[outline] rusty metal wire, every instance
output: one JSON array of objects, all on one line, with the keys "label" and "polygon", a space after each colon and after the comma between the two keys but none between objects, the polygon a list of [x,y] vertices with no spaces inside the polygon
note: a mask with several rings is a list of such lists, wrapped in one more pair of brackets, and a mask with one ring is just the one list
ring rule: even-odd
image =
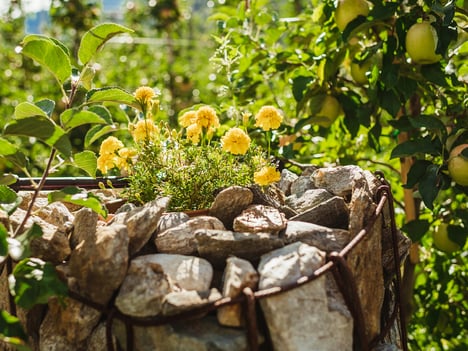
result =
[{"label": "rusty metal wire", "polygon": [[[397,313],[399,313],[398,324],[403,351],[407,351],[407,335],[403,310],[401,306],[401,298],[400,293],[401,278],[399,262],[397,231],[394,215],[393,199],[390,186],[381,173],[377,174],[382,183],[376,194],[376,200],[377,206],[373,215],[365,226],[340,252],[331,252],[327,257],[326,263],[317,269],[310,275],[299,278],[296,282],[278,287],[274,287],[256,291],[249,289],[244,289],[241,295],[234,297],[225,297],[210,303],[187,310],[173,315],[149,317],[144,318],[129,316],[122,313],[114,306],[112,300],[107,307],[94,302],[71,291],[69,293],[69,297],[100,311],[106,318],[106,339],[108,351],[114,351],[114,346],[112,334],[112,327],[114,319],[118,319],[124,322],[127,332],[127,351],[132,351],[134,347],[133,326],[157,326],[181,320],[197,318],[221,307],[241,303],[244,307],[244,312],[246,323],[246,331],[248,344],[251,351],[258,351],[258,330],[256,308],[257,301],[266,298],[297,288],[314,280],[331,271],[355,323],[355,337],[359,346],[359,350],[368,351],[387,335],[396,318]],[[364,315],[355,280],[346,260],[346,256],[365,238],[373,227],[377,219],[382,213],[385,204],[388,204],[390,211],[392,241],[395,270],[395,303],[392,314],[383,327],[380,335],[370,342],[365,331]]]}]

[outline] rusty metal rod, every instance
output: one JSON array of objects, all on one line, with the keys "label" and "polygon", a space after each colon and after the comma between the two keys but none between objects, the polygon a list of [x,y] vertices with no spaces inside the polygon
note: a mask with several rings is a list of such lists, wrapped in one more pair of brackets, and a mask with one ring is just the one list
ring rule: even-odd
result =
[{"label": "rusty metal rod", "polygon": [[[73,186],[85,189],[97,189],[101,188],[101,184],[106,187],[121,188],[128,186],[128,180],[123,177],[99,177],[95,178],[89,177],[48,177],[45,182],[42,190],[46,191],[59,190],[66,187]],[[23,178],[17,177],[16,182],[8,186],[15,191],[35,191],[40,181],[40,178]]]}]

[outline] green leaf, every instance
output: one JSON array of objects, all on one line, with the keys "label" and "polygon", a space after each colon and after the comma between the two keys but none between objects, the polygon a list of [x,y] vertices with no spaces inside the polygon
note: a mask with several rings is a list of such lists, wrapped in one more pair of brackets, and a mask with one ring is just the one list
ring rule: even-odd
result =
[{"label": "green leaf", "polygon": [[118,129],[113,125],[108,125],[104,126],[100,125],[96,125],[91,128],[90,129],[85,136],[84,146],[89,147],[90,145],[101,137],[105,135],[116,131]]},{"label": "green leaf", "polygon": [[426,79],[431,82],[440,86],[445,86],[447,88],[448,84],[446,80],[446,74],[443,67],[439,64],[441,63],[435,63],[437,64],[426,65],[422,65],[421,70],[421,72]]},{"label": "green leaf", "polygon": [[47,114],[47,116],[51,117],[51,115],[55,108],[55,102],[52,100],[48,99],[45,99],[38,101],[34,104],[37,106]]},{"label": "green leaf", "polygon": [[293,79],[292,89],[293,95],[296,101],[301,101],[304,95],[304,92],[307,88],[308,84],[314,79],[311,77],[300,76]]},{"label": "green leaf", "polygon": [[105,107],[101,105],[92,105],[88,110],[98,115],[103,119],[105,120],[107,124],[111,124],[113,123],[112,116],[109,110]]},{"label": "green leaf", "polygon": [[10,314],[5,310],[0,310],[0,340],[7,343],[11,345],[16,345],[17,350],[24,351],[29,351],[30,349],[27,344],[28,337],[24,330],[19,318]]},{"label": "green leaf", "polygon": [[15,175],[11,174],[2,174],[4,175],[0,175],[0,185],[11,185],[16,183],[18,179],[19,178]]},{"label": "green leaf", "polygon": [[15,107],[14,116],[19,119],[28,117],[39,116],[48,117],[47,113],[44,111],[38,106],[32,103],[26,102],[22,102]]},{"label": "green leaf", "polygon": [[4,211],[8,213],[8,215],[11,215],[18,207],[21,203],[22,202],[22,198],[21,197],[17,195],[17,193],[5,185],[0,185],[0,208]]},{"label": "green leaf", "polygon": [[414,128],[425,128],[433,130],[441,130],[445,131],[446,130],[445,126],[441,120],[433,116],[429,115],[421,115],[417,117],[411,117],[410,116],[409,121]]},{"label": "green leaf", "polygon": [[398,145],[392,150],[391,154],[391,158],[406,157],[415,155],[419,153],[435,155],[439,155],[440,151],[429,137],[416,140],[410,140],[402,143]]},{"label": "green leaf", "polygon": [[17,147],[6,140],[1,138],[0,139],[0,155],[4,156],[13,155],[17,152],[19,151]]},{"label": "green leaf", "polygon": [[447,228],[447,233],[450,240],[456,243],[462,248],[463,248],[467,239],[468,232],[467,232],[466,228],[457,225],[453,225],[449,224]]},{"label": "green leaf", "polygon": [[95,154],[91,151],[84,151],[80,153],[76,153],[74,156],[74,164],[79,168],[87,172],[91,177],[95,177],[96,176],[97,164],[97,158]]},{"label": "green leaf", "polygon": [[39,138],[48,145],[55,148],[68,158],[71,154],[72,148],[70,141],[65,133],[65,131],[53,123],[49,118],[42,116],[32,116],[34,117],[21,118],[8,123],[5,127],[4,134],[9,135],[19,135]]},{"label": "green leaf", "polygon": [[6,258],[8,253],[8,244],[7,240],[8,236],[8,232],[5,227],[1,222],[0,225],[0,264],[2,264]]},{"label": "green leaf", "polygon": [[407,177],[407,182],[404,186],[405,188],[410,189],[414,187],[425,174],[428,167],[433,164],[429,161],[425,160],[416,160],[409,170]]},{"label": "green leaf", "polygon": [[37,223],[33,223],[31,227],[21,234],[15,237],[10,239],[10,244],[9,251],[10,255],[14,260],[18,261],[31,256],[31,242],[34,238],[38,238],[42,237],[43,233],[42,229]]},{"label": "green leaf", "polygon": [[49,70],[61,84],[70,77],[72,69],[68,53],[64,51],[63,46],[56,44],[58,42],[44,36],[30,35],[24,38],[22,44],[22,53],[31,58]]},{"label": "green leaf", "polygon": [[419,190],[422,199],[424,203],[429,209],[433,210],[433,203],[437,196],[440,189],[439,173],[439,167],[433,164],[428,166],[424,175],[421,179],[419,183]]},{"label": "green leaf", "polygon": [[64,129],[68,131],[79,126],[87,124],[105,124],[108,122],[102,118],[97,114],[93,112],[84,110],[72,109],[68,109],[63,112],[60,116],[61,125]]},{"label": "green leaf", "polygon": [[103,217],[107,217],[107,211],[106,207],[102,204],[100,199],[95,195],[77,187],[66,187],[60,191],[56,191],[49,193],[48,198],[49,203],[58,201],[70,203],[77,205],[82,206],[89,208],[97,213]]},{"label": "green leaf", "polygon": [[126,33],[131,33],[134,31],[124,26],[112,23],[105,23],[96,26],[91,29],[83,35],[78,52],[78,57],[82,65],[86,65],[93,57],[102,47],[105,43],[113,37],[119,34]]},{"label": "green leaf", "polygon": [[430,228],[430,224],[428,220],[417,219],[411,221],[407,223],[402,226],[401,230],[407,234],[412,241],[413,242],[419,242],[424,235]]},{"label": "green leaf", "polygon": [[136,108],[140,108],[140,104],[136,100],[133,95],[127,92],[120,88],[116,87],[105,87],[107,88],[95,89],[91,90],[86,94],[86,98],[88,103],[106,102],[113,102],[121,104],[125,104],[132,107]]},{"label": "green leaf", "polygon": [[65,283],[60,280],[54,267],[51,263],[45,262],[38,258],[28,258],[18,263],[13,271],[13,275],[14,279],[10,279],[10,290],[14,298],[15,303],[26,309],[30,309],[38,304],[46,304],[50,298],[55,296],[64,297],[67,293],[67,287]]}]

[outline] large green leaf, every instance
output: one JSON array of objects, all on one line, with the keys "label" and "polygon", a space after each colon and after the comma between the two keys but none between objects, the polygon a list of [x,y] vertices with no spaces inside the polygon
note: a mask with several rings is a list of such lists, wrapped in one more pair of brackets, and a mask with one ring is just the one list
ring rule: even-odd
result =
[{"label": "large green leaf", "polygon": [[17,152],[18,152],[18,148],[14,145],[7,141],[7,140],[0,138],[0,155],[4,156],[13,155]]},{"label": "large green leaf", "polygon": [[84,147],[88,147],[94,142],[103,136],[110,133],[117,131],[117,128],[113,125],[108,125],[104,126],[100,125],[96,125],[91,128],[90,129],[85,136]]},{"label": "large green leaf", "polygon": [[21,197],[17,195],[17,193],[5,185],[0,185],[0,209],[1,209],[6,212],[10,215],[16,210],[21,203],[22,201]]},{"label": "large green leaf", "polygon": [[37,304],[43,304],[47,303],[50,297],[58,296],[62,297],[66,296],[67,290],[66,284],[60,280],[54,266],[51,263],[45,262],[38,258],[28,258],[18,263],[14,269],[13,273],[14,279],[9,279],[10,283],[10,290],[14,298],[15,303],[24,308],[29,309],[33,307]]},{"label": "large green leaf", "polygon": [[91,29],[83,35],[78,52],[78,57],[82,65],[86,65],[100,49],[105,43],[113,37],[119,34],[126,33],[130,33],[134,31],[124,26],[112,23],[105,23],[96,26]]},{"label": "large green leaf", "polygon": [[102,204],[100,199],[95,195],[77,187],[66,187],[60,191],[56,191],[49,193],[48,198],[49,203],[58,201],[71,203],[76,205],[83,206],[89,208],[103,217],[107,217],[107,211],[106,207]]},{"label": "large green leaf", "polygon": [[68,131],[79,126],[86,124],[105,124],[108,122],[94,112],[83,110],[72,109],[68,109],[63,112],[60,116],[61,125],[64,129]]},{"label": "large green leaf", "polygon": [[407,234],[413,242],[419,242],[426,232],[430,229],[430,225],[429,221],[420,219],[410,221],[402,226],[401,230]]},{"label": "large green leaf", "polygon": [[429,138],[423,138],[416,140],[410,140],[402,143],[398,145],[392,150],[391,154],[391,158],[404,157],[412,156],[419,153],[424,153],[434,155],[440,155],[440,150],[436,146],[433,141]]},{"label": "large green leaf", "polygon": [[88,103],[106,102],[113,102],[121,104],[125,104],[132,107],[136,108],[140,108],[140,106],[133,95],[120,88],[116,87],[105,87],[107,88],[95,89],[91,90],[86,94],[86,98]]},{"label": "large green leaf", "polygon": [[97,164],[97,158],[95,154],[91,151],[84,151],[80,153],[76,153],[74,156],[74,164],[79,168],[87,172],[91,177],[95,177],[96,176]]},{"label": "large green leaf", "polygon": [[44,36],[32,35],[28,35],[23,39],[22,46],[22,53],[31,58],[49,70],[61,84],[70,77],[72,69],[69,56],[66,51],[64,51],[63,46],[58,44],[56,40],[53,40]]},{"label": "large green leaf", "polygon": [[21,118],[8,123],[5,127],[4,134],[9,135],[19,135],[39,138],[48,145],[55,148],[60,152],[67,157],[71,156],[72,147],[69,139],[63,129],[53,123],[49,118],[42,116],[32,116],[34,117]]},{"label": "large green leaf", "polygon": [[30,349],[27,344],[28,337],[24,330],[19,318],[10,314],[5,310],[0,310],[0,340],[11,345],[14,345],[18,351],[29,351]]},{"label": "large green leaf", "polygon": [[433,203],[437,196],[441,186],[441,182],[439,176],[439,167],[433,164],[428,166],[424,175],[421,179],[419,183],[419,191],[422,199],[424,203],[429,209],[433,210]]},{"label": "large green leaf", "polygon": [[32,103],[28,102],[22,102],[15,107],[15,111],[14,114],[16,118],[24,118],[28,117],[39,116],[48,117],[47,113],[44,111],[38,106]]}]

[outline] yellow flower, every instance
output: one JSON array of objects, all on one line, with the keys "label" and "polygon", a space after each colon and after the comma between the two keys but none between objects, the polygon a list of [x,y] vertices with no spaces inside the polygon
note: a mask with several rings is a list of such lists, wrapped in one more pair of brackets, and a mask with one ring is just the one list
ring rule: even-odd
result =
[{"label": "yellow flower", "polygon": [[118,151],[118,157],[116,157],[115,164],[120,170],[128,171],[130,166],[133,164],[133,159],[136,155],[137,154],[136,150],[130,148],[124,147]]},{"label": "yellow flower", "polygon": [[115,161],[116,163],[117,158],[115,155],[109,154],[103,154],[98,157],[97,162],[97,168],[104,174],[105,174],[110,170],[116,166]]},{"label": "yellow flower", "polygon": [[152,120],[145,119],[138,121],[135,126],[133,124],[129,126],[130,132],[137,143],[148,140],[156,136],[159,131],[159,129]]},{"label": "yellow flower", "polygon": [[199,108],[199,109],[196,113],[195,121],[194,122],[203,128],[207,128],[212,127],[217,128],[220,126],[218,117],[215,110],[212,107],[208,106],[203,106]]},{"label": "yellow flower", "polygon": [[146,86],[142,86],[137,89],[134,94],[135,98],[142,106],[146,106],[150,103],[152,98],[156,95],[153,89],[151,88]]},{"label": "yellow flower", "polygon": [[179,123],[182,127],[186,128],[192,124],[196,122],[196,112],[194,111],[187,111],[189,112],[185,112],[182,116],[179,117]]},{"label": "yellow flower", "polygon": [[280,180],[280,172],[276,170],[277,169],[273,166],[265,166],[259,171],[254,173],[254,180],[258,185],[265,186],[278,181]]},{"label": "yellow flower", "polygon": [[221,138],[222,148],[223,150],[231,153],[235,155],[244,155],[247,151],[250,145],[251,139],[242,129],[238,128],[232,128]]},{"label": "yellow flower", "polygon": [[201,126],[197,124],[194,123],[187,127],[187,139],[188,139],[194,144],[198,144],[198,143],[200,140],[200,136],[202,132]]},{"label": "yellow flower", "polygon": [[118,139],[116,137],[110,136],[103,141],[100,147],[100,155],[113,155],[120,149],[124,146],[122,142]]},{"label": "yellow flower", "polygon": [[280,125],[282,121],[282,116],[276,108],[272,106],[263,106],[260,110],[255,117],[256,122],[255,126],[260,127],[265,131],[272,129],[277,129]]}]

